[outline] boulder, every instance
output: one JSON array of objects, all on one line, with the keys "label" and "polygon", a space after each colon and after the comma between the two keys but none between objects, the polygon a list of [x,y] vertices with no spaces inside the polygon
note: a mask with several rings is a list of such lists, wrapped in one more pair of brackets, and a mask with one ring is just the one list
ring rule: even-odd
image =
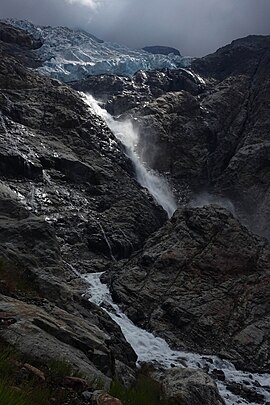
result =
[{"label": "boulder", "polygon": [[203,371],[186,368],[182,369],[178,368],[173,368],[162,372],[159,376],[157,373],[152,376],[160,382],[165,398],[170,402],[168,403],[183,405],[225,405],[224,401],[220,396],[215,382]]}]

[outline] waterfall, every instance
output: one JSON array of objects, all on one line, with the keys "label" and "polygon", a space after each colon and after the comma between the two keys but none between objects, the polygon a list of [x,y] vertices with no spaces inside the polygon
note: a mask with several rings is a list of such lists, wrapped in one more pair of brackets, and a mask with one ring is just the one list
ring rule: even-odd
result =
[{"label": "waterfall", "polygon": [[146,188],[156,201],[167,213],[170,218],[172,216],[177,207],[174,197],[166,180],[153,171],[146,168],[137,149],[140,134],[134,127],[131,121],[127,119],[123,121],[116,120],[104,109],[97,102],[90,94],[83,94],[84,99],[94,112],[104,120],[115,136],[125,147],[126,150],[129,157],[133,163],[136,173],[136,177],[138,182],[142,187]]},{"label": "waterfall", "polygon": [[166,368],[173,367],[186,367],[198,369],[207,369],[210,373],[215,369],[223,370],[225,377],[225,381],[216,381],[220,394],[224,399],[227,405],[244,404],[257,405],[257,402],[250,402],[235,394],[227,389],[226,384],[231,383],[238,383],[253,389],[258,393],[265,397],[265,403],[270,400],[269,381],[270,375],[246,372],[241,370],[237,370],[231,362],[221,359],[217,356],[211,355],[202,355],[195,353],[173,350],[169,346],[165,340],[150,333],[136,326],[121,310],[118,305],[113,302],[110,292],[107,286],[101,283],[100,278],[103,273],[95,273],[82,276],[89,285],[90,301],[104,309],[109,315],[120,327],[128,343],[132,346],[138,357],[138,364],[141,362],[156,362]]}]

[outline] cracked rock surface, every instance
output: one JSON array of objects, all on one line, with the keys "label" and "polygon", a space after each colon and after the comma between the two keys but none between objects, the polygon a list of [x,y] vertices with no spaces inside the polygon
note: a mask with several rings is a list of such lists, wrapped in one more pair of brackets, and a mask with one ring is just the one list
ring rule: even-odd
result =
[{"label": "cracked rock surface", "polygon": [[175,347],[205,353],[213,352],[231,360],[243,369],[270,371],[269,347],[269,332],[270,324],[269,307],[270,251],[267,241],[251,233],[243,226],[226,209],[213,205],[207,207],[178,210],[170,221],[148,239],[142,251],[135,254],[127,261],[116,266],[112,272],[108,272],[105,278],[109,283],[114,299],[123,304],[126,312],[136,323],[164,337]]}]

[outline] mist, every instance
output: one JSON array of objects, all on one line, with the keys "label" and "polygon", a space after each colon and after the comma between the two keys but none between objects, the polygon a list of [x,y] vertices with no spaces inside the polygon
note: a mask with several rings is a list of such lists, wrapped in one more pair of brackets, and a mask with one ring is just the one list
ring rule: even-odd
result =
[{"label": "mist", "polygon": [[210,53],[237,38],[252,34],[270,34],[270,0],[139,0],[16,0],[1,0],[0,17],[11,17],[30,20],[35,23],[43,25],[62,25],[74,28],[82,28],[105,40],[121,43],[131,47],[138,48],[149,45],[165,45],[172,46],[180,50],[183,55],[200,56]]}]

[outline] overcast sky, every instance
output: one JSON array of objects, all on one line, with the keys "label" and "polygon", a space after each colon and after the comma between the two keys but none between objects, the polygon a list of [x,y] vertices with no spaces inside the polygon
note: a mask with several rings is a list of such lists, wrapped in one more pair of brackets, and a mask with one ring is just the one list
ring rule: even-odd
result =
[{"label": "overcast sky", "polygon": [[65,25],[70,27],[83,28],[102,39],[118,42],[133,47],[140,47],[148,45],[166,45],[178,48],[183,55],[200,56],[211,52],[237,38],[252,34],[270,34],[270,0],[0,0],[0,17],[11,17],[28,19],[35,23],[47,25]]}]

